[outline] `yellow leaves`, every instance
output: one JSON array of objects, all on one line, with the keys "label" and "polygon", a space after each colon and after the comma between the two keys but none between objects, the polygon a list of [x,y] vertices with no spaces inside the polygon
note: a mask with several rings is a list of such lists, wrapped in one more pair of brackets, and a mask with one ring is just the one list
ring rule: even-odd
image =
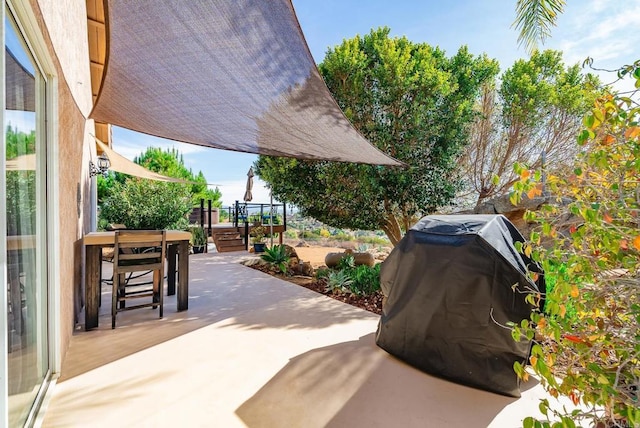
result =
[{"label": "yellow leaves", "polygon": [[580,395],[575,392],[577,391],[573,390],[572,390],[569,395],[570,398],[574,405],[578,405],[580,401]]},{"label": "yellow leaves", "polygon": [[612,223],[613,221],[613,219],[609,213],[605,213],[603,216],[603,220],[607,223]]},{"label": "yellow leaves", "polygon": [[628,250],[628,241],[625,239],[623,239],[619,241],[619,248],[622,250]]},{"label": "yellow leaves", "polygon": [[520,177],[523,181],[524,180],[528,179],[531,175],[530,171],[527,169],[523,169],[520,174]]},{"label": "yellow leaves", "polygon": [[564,318],[566,314],[566,309],[565,305],[561,304],[560,306],[559,304],[559,314],[561,318]]},{"label": "yellow leaves", "polygon": [[527,193],[528,198],[531,199],[535,198],[535,197],[543,195],[542,194],[542,186],[543,185],[539,184],[534,187],[530,189]]},{"label": "yellow leaves", "polygon": [[630,139],[634,139],[640,135],[640,127],[636,126],[630,126],[632,127],[628,127],[625,131],[625,138]]},{"label": "yellow leaves", "polygon": [[613,144],[615,142],[615,138],[613,135],[609,134],[607,134],[602,140],[602,145],[608,146]]},{"label": "yellow leaves", "polygon": [[576,298],[579,296],[579,290],[577,286],[575,285],[573,285],[570,292],[571,297]]},{"label": "yellow leaves", "polygon": [[633,239],[633,245],[636,250],[640,251],[640,234]]},{"label": "yellow leaves", "polygon": [[531,258],[532,248],[529,244],[525,245],[524,249],[523,249],[525,256]]},{"label": "yellow leaves", "polygon": [[537,327],[540,329],[543,329],[547,324],[546,319],[544,318],[540,318],[537,323]]},{"label": "yellow leaves", "polygon": [[535,356],[531,356],[529,359],[530,363],[531,366],[535,366],[538,360],[539,359]]},{"label": "yellow leaves", "polygon": [[554,358],[552,354],[546,354],[545,359],[545,361],[548,367],[553,367],[553,366],[555,362]]}]

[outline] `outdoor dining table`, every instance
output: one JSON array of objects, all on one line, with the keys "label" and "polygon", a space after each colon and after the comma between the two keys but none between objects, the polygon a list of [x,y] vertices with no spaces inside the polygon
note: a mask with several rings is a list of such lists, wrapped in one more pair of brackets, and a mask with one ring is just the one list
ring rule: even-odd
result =
[{"label": "outdoor dining table", "polygon": [[[85,331],[98,327],[98,321],[101,287],[102,263],[102,247],[113,247],[115,243],[115,231],[107,231],[105,232],[90,232],[83,237],[83,244],[85,248],[85,260],[86,264],[85,275]],[[177,230],[166,230],[168,264],[167,262],[167,295],[176,295],[176,263],[178,276],[177,303],[177,311],[183,311],[188,309],[189,241],[191,236],[189,232]]]}]

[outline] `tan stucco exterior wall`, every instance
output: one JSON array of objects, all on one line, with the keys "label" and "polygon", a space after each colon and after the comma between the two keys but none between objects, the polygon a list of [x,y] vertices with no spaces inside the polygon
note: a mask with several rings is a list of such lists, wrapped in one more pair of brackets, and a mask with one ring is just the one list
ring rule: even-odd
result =
[{"label": "tan stucco exterior wall", "polygon": [[63,359],[78,318],[81,300],[83,255],[81,249],[81,237],[90,229],[91,209],[90,199],[91,181],[88,175],[88,164],[92,147],[93,122],[85,119],[91,109],[91,91],[87,34],[86,5],[84,0],[28,0],[37,20],[55,70],[53,74],[57,76],[54,130],[58,163],[53,181],[57,187],[58,197],[58,218],[59,242],[54,242],[54,251],[58,256],[58,277],[52,280],[59,309],[59,318],[58,322],[60,361]]}]

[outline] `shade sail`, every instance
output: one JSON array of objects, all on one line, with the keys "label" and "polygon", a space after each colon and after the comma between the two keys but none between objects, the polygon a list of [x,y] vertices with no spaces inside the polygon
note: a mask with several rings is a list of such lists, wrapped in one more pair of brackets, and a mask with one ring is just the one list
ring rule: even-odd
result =
[{"label": "shade sail", "polygon": [[110,162],[110,169],[115,171],[134,176],[158,181],[169,182],[188,184],[201,184],[199,183],[166,176],[149,170],[136,163],[131,161],[118,153],[114,151],[101,141],[94,137],[98,148],[106,154]]},{"label": "shade sail", "polygon": [[25,68],[20,63],[9,49],[5,47],[5,66],[6,92],[5,96],[6,108],[9,110],[13,110],[35,112],[35,79],[33,74]]},{"label": "shade sail", "polygon": [[192,2],[176,2],[172,0],[142,0],[134,2],[122,0],[106,0],[108,52],[101,90],[91,115],[94,119],[156,136],[215,148],[271,155],[389,165],[401,165],[373,146],[353,128],[331,96],[318,71],[304,39],[290,0],[212,0]]}]

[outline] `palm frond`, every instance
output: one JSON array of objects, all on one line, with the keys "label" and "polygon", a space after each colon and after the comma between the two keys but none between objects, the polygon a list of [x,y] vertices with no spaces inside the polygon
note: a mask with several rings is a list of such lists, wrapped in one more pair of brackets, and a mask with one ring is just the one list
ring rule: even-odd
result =
[{"label": "palm frond", "polygon": [[551,36],[551,28],[555,26],[558,15],[563,12],[566,0],[517,0],[516,11],[516,19],[512,25],[519,31],[518,42],[521,46],[523,43],[530,54],[536,48],[539,42],[543,44],[547,37]]}]

